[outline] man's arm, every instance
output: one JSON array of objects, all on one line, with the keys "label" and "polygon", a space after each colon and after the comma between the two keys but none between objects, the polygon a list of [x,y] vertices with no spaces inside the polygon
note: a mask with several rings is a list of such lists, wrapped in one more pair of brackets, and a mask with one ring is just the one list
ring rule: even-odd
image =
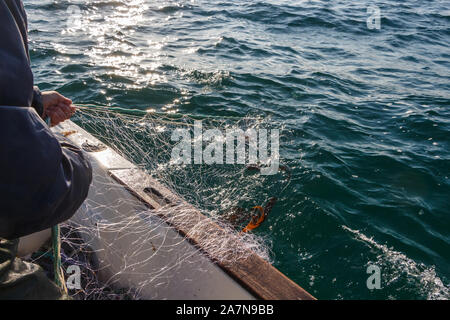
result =
[{"label": "man's arm", "polygon": [[33,77],[30,66],[26,33],[26,19],[21,2],[13,0],[2,0],[0,3],[0,28],[1,32],[0,41],[0,105],[17,106],[31,106],[33,98]]},{"label": "man's arm", "polygon": [[[43,230],[68,219],[75,213],[87,196],[92,177],[92,169],[81,150],[65,141],[63,137],[56,138],[40,117],[51,111],[57,116],[57,121],[62,116],[59,112],[70,106],[60,106],[61,101],[71,101],[51,93],[40,96],[33,88],[33,78],[29,62],[26,32],[26,17],[21,0],[0,0],[0,29],[2,33],[0,40],[0,238],[13,239]],[[43,106],[40,116],[31,106],[34,96],[36,92],[37,102],[41,98]],[[45,109],[46,102],[50,110]]]},{"label": "man's arm", "polygon": [[31,70],[28,52],[27,25],[27,18],[21,0],[0,0],[0,29],[2,32],[0,39],[0,105],[15,106],[25,107],[31,105],[42,118],[50,117],[54,125],[69,118],[75,112],[70,100],[54,92],[41,92],[37,86],[33,86],[33,76]]},{"label": "man's arm", "polygon": [[92,168],[81,150],[67,142],[63,137],[56,138],[37,114],[34,109],[30,108],[0,106],[0,238],[13,239],[46,229],[70,218],[81,205],[87,196],[92,177]]}]

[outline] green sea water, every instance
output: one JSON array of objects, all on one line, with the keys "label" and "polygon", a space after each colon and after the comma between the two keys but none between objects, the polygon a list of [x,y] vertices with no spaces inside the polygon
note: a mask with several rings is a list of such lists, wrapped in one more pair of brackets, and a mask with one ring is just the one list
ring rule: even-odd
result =
[{"label": "green sea water", "polygon": [[[450,13],[448,1],[291,1],[277,0],[220,2],[211,0],[174,1],[124,0],[24,0],[29,19],[30,52],[36,84],[43,90],[57,90],[77,103],[172,112],[208,117],[245,117],[249,114],[270,117],[273,126],[283,128],[280,150],[282,162],[291,168],[291,181],[266,221],[256,232],[270,240],[272,259],[275,266],[319,299],[448,299],[450,295],[450,137]],[[381,269],[381,288],[369,290],[366,283],[370,264]],[[379,30],[367,21],[378,8],[380,13]]]}]

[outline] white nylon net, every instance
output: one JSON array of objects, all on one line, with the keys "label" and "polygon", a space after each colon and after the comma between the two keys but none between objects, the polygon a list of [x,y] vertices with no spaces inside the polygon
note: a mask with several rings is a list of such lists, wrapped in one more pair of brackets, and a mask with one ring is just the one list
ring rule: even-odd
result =
[{"label": "white nylon net", "polygon": [[[181,165],[171,163],[171,152],[177,142],[170,140],[173,130],[192,127],[194,120],[202,120],[203,129],[214,128],[224,130],[231,128],[248,129],[270,128],[270,122],[266,119],[248,117],[239,119],[197,118],[186,116],[118,110],[82,105],[72,120],[160,183],[186,202],[176,203],[164,203],[160,209],[151,209],[141,204],[112,179],[104,174],[95,173],[89,197],[75,218],[62,226],[62,263],[67,279],[70,275],[70,266],[77,265],[81,271],[81,282],[77,288],[69,290],[69,294],[76,299],[165,299],[165,295],[172,296],[174,288],[191,285],[210,272],[205,256],[209,255],[218,263],[228,265],[244,260],[255,253],[266,260],[270,260],[270,239],[257,231],[242,232],[243,228],[258,215],[255,206],[259,206],[269,214],[263,224],[270,224],[270,210],[276,199],[285,189],[290,179],[289,169],[281,164],[279,172],[274,175],[262,175],[259,165],[231,164],[201,164]],[[210,219],[192,220],[192,211],[197,210]],[[174,230],[173,226],[190,232],[181,235]],[[195,246],[186,242],[185,237],[196,240]],[[219,225],[219,229],[211,229],[210,220]],[[69,281],[68,285],[73,287],[73,283]]]}]

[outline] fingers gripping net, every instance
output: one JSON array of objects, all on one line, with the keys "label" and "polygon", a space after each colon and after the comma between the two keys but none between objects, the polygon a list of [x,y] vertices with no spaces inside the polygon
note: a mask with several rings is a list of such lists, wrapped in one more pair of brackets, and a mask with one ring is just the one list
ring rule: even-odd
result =
[{"label": "fingers gripping net", "polygon": [[[108,176],[95,171],[90,195],[77,215],[62,228],[62,264],[66,272],[71,265],[78,265],[81,271],[81,285],[76,289],[69,290],[70,295],[80,299],[118,299],[161,298],[179,284],[192,282],[208,271],[205,254],[222,264],[232,264],[245,258],[254,253],[269,261],[270,240],[251,232],[241,232],[254,213],[251,208],[264,205],[269,198],[283,191],[288,181],[285,172],[272,176],[265,176],[243,164],[175,164],[171,161],[172,151],[177,142],[171,140],[172,131],[182,128],[192,129],[195,119],[187,116],[114,110],[91,106],[81,106],[72,120],[138,167],[186,202],[167,204],[158,209],[151,209],[137,202],[135,198]],[[203,130],[214,128],[224,131],[229,128],[250,129],[269,128],[267,120],[255,118],[231,119],[202,118]],[[192,219],[192,211],[197,210],[210,219]],[[189,231],[181,236],[172,226]],[[195,247],[185,241],[185,237],[195,240]],[[219,225],[219,229],[211,228],[211,221]]]}]

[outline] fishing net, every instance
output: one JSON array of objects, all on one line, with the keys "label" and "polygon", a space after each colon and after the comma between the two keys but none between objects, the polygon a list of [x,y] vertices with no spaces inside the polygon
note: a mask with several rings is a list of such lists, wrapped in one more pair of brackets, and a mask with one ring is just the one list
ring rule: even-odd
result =
[{"label": "fishing net", "polygon": [[[258,117],[232,118],[197,117],[183,115],[97,107],[88,105],[81,105],[73,121],[173,193],[179,201],[164,203],[164,196],[160,209],[150,208],[137,202],[133,196],[109,176],[96,172],[89,197],[72,220],[62,225],[61,239],[62,245],[61,252],[62,264],[67,279],[69,266],[77,265],[81,271],[81,283],[74,289],[69,288],[69,294],[76,299],[133,299],[148,298],[163,299],[179,283],[189,284],[206,275],[209,269],[204,257],[212,258],[215,263],[229,265],[246,259],[254,253],[270,262],[270,239],[256,230],[260,224],[270,224],[270,211],[290,181],[290,170],[280,162],[277,172],[270,175],[262,174],[262,169],[269,164],[258,161],[249,161],[251,157],[249,145],[252,141],[249,136],[245,136],[245,163],[195,163],[185,164],[174,161],[173,151],[179,141],[173,141],[172,135],[176,130],[185,129],[192,133],[200,120],[203,131],[214,128],[224,133],[222,139],[219,135],[210,141],[196,141],[193,134],[192,145],[200,143],[204,151],[212,140],[221,142],[227,130],[241,129],[244,133],[271,131],[270,120]],[[192,221],[192,211],[197,211],[209,218]],[[41,263],[47,254],[40,252],[32,258]],[[242,150],[235,145],[233,156],[236,160]],[[186,277],[187,272],[176,271],[190,269],[193,276]],[[220,227],[211,231],[211,220]],[[188,234],[177,232],[174,228],[188,230]],[[158,193],[158,188],[153,188],[149,192]],[[268,149],[270,154],[271,142],[269,138]],[[276,128],[280,131],[283,137],[283,128]]]}]

